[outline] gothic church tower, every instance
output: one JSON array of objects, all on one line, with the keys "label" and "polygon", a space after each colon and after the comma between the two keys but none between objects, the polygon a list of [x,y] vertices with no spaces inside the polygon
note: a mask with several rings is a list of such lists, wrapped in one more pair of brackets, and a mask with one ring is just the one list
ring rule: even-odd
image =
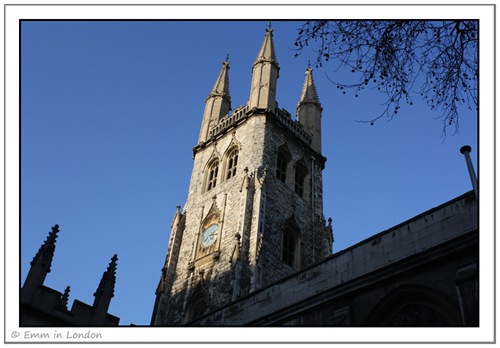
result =
[{"label": "gothic church tower", "polygon": [[170,239],[165,263],[156,293],[156,298],[151,325],[188,325],[209,312],[305,267],[331,254],[332,238],[331,224],[326,223],[323,215],[322,174],[326,159],[321,153],[321,122],[322,108],[317,95],[311,69],[307,67],[305,80],[297,107],[297,121],[288,112],[279,108],[276,99],[277,82],[280,70],[273,42],[273,30],[267,28],[262,46],[253,65],[250,95],[247,105],[236,108],[230,115],[231,101],[229,90],[229,61],[223,62],[221,71],[206,101],[198,143],[193,149],[194,162],[187,201],[183,209],[178,206],[172,223]]}]

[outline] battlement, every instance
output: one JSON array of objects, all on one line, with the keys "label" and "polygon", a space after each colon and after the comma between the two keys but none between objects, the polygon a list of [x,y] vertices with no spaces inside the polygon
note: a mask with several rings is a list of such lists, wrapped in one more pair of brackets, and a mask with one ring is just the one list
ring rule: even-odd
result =
[{"label": "battlement", "polygon": [[311,139],[311,135],[306,132],[303,125],[297,121],[293,120],[290,113],[287,110],[276,107],[274,111],[274,114],[277,120],[278,120],[289,130],[296,136],[304,142],[309,145],[310,145],[312,141]]},{"label": "battlement", "polygon": [[218,125],[213,128],[209,131],[209,137],[216,137],[217,135],[225,133],[230,128],[235,126],[235,125],[240,123],[240,121],[246,118],[249,109],[248,105],[244,107],[240,107],[236,108],[234,113],[230,116],[225,116],[227,117],[222,118]]},{"label": "battlement", "polygon": [[[235,109],[235,111],[232,115],[222,118],[218,125],[211,129],[209,132],[210,139],[218,136],[218,135],[226,133],[229,129],[234,127],[239,124],[245,119],[256,113],[259,109],[254,108],[250,110],[248,105],[243,107],[241,106]],[[273,113],[271,113],[275,118],[297,137],[307,144],[310,145],[312,141],[311,139],[311,135],[307,133],[302,124],[292,119],[291,115],[287,110],[276,107]]]}]

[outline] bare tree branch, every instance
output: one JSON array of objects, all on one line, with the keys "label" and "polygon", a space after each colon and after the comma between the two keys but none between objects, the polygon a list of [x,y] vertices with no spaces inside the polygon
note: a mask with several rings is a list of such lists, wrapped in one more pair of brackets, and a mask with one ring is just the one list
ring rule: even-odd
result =
[{"label": "bare tree branch", "polygon": [[343,94],[346,89],[354,89],[357,97],[365,88],[374,88],[387,95],[384,110],[378,115],[364,122],[373,123],[386,115],[390,120],[397,114],[403,102],[412,106],[413,102],[410,92],[417,93],[424,99],[432,110],[441,109],[443,121],[443,136],[448,126],[454,126],[457,133],[459,125],[459,105],[466,105],[470,110],[478,108],[478,21],[459,21],[308,21],[301,26],[295,44],[297,57],[309,46],[316,54],[315,63],[316,67],[322,67],[325,62],[337,62],[338,68],[348,66],[353,73],[357,73],[359,77],[356,83],[350,84],[332,81]]}]

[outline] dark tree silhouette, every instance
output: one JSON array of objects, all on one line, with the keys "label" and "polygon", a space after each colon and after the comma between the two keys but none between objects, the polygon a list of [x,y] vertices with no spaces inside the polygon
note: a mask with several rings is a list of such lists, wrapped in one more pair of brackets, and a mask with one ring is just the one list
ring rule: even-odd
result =
[{"label": "dark tree silhouette", "polygon": [[317,68],[330,61],[351,69],[352,73],[358,73],[359,77],[354,84],[332,81],[344,93],[349,88],[355,90],[356,96],[366,88],[374,88],[386,94],[387,98],[384,109],[376,116],[363,122],[373,123],[386,115],[390,120],[398,113],[401,103],[413,104],[412,96],[419,95],[425,100],[432,110],[441,109],[443,121],[443,136],[448,126],[454,126],[457,133],[459,126],[459,106],[464,105],[472,110],[477,110],[478,104],[478,21],[412,21],[307,21],[299,28],[298,37],[295,43],[297,57],[308,45],[315,53],[314,63]]}]

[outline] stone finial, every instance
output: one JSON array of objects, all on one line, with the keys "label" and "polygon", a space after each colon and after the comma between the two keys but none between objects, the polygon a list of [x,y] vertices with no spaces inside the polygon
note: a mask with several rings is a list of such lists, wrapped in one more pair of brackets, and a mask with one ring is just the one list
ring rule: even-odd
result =
[{"label": "stone finial", "polygon": [[[312,70],[309,65],[305,74],[306,75],[299,100],[297,108],[300,108],[304,104],[312,104],[317,106],[322,109],[317,92],[312,73]],[[310,64],[310,60],[309,62],[308,64]]]},{"label": "stone finial", "polygon": [[268,61],[273,63],[277,66],[278,66],[278,62],[276,56],[273,39],[273,31],[270,27],[266,29],[264,40],[260,49],[256,60],[253,64],[256,64],[263,61]]},{"label": "stone finial", "polygon": [[332,225],[332,218],[329,218],[328,220],[327,231],[329,234],[330,239],[331,237],[331,241],[333,244],[334,240],[335,242],[334,237]]},{"label": "stone finial", "polygon": [[229,76],[229,66],[230,64],[228,60],[229,58],[229,51],[225,59],[227,60],[222,63],[222,68],[214,85],[209,95],[209,96],[217,96],[222,97],[228,100],[230,105],[230,101]]},{"label": "stone finial", "polygon": [[234,245],[232,253],[230,258],[229,263],[234,264],[239,260],[241,244],[240,240],[241,238],[241,234],[237,232],[234,237],[235,237],[234,241]]},{"label": "stone finial", "polygon": [[267,173],[267,167],[264,167],[262,176],[259,179],[258,174],[258,169],[255,169],[255,179],[258,184],[258,186],[261,190],[263,186],[264,185]]},{"label": "stone finial", "polygon": [[176,211],[174,215],[174,217],[171,224],[171,228],[172,228],[178,224],[182,216],[181,210],[181,206],[179,205],[176,206]]},{"label": "stone finial", "polygon": [[40,248],[30,264],[33,266],[36,263],[41,263],[39,264],[47,268],[47,273],[51,272],[50,271],[51,264],[54,254],[55,250],[55,246],[56,240],[58,236],[57,234],[59,231],[59,224],[55,224],[51,229],[47,238]]},{"label": "stone finial", "polygon": [[243,178],[242,183],[240,188],[240,192],[244,191],[242,190],[246,190],[249,188],[249,184],[250,178],[251,177],[248,173],[248,167],[245,167],[243,171]]},{"label": "stone finial", "polygon": [[58,302],[57,307],[61,309],[67,310],[68,300],[69,300],[70,286],[67,286],[64,291],[64,292]]},{"label": "stone finial", "polygon": [[261,251],[263,244],[264,237],[263,234],[260,234],[257,241],[257,245],[255,257],[255,261],[257,262],[261,253]]},{"label": "stone finial", "polygon": [[118,259],[117,254],[114,254],[108,267],[106,271],[104,272],[98,287],[94,294],[95,298],[94,303],[94,307],[102,306],[106,308],[106,311],[109,306],[111,298],[114,296],[114,289],[116,282],[116,275],[117,261]]}]

